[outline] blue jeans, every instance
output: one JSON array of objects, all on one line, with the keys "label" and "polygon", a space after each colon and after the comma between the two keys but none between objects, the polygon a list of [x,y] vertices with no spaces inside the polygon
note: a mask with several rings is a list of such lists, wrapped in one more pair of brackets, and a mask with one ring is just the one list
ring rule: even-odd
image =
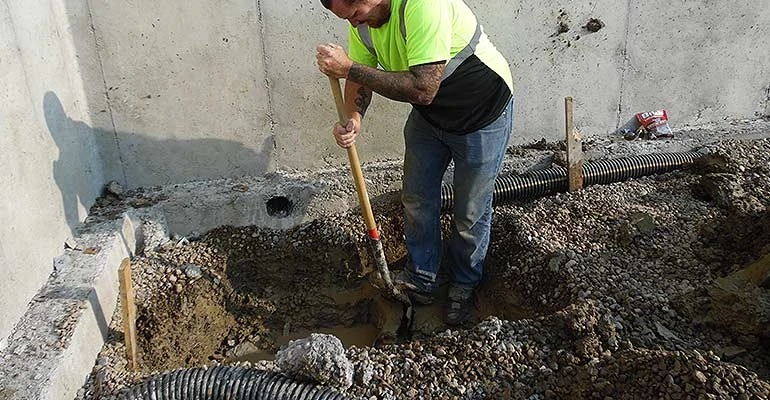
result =
[{"label": "blue jeans", "polygon": [[442,178],[451,160],[454,160],[454,203],[451,233],[447,248],[448,273],[453,285],[465,288],[474,288],[481,282],[484,261],[488,248],[491,224],[494,183],[500,171],[513,125],[513,98],[499,118],[480,130],[463,135],[446,132],[431,125],[415,110],[411,111],[404,128],[405,148],[402,202],[404,207],[406,244],[409,256],[405,272],[410,281],[423,291],[432,292],[438,285],[437,278],[442,259],[442,244],[440,220]]}]

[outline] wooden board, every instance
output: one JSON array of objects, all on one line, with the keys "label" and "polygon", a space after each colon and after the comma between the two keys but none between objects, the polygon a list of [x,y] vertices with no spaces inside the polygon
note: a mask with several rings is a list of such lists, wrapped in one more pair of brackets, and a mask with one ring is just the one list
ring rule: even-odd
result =
[{"label": "wooden board", "polygon": [[582,142],[582,138],[579,132],[574,128],[573,115],[573,97],[565,97],[565,103],[566,147],[569,189],[570,192],[582,189],[584,182],[582,169],[583,163]]},{"label": "wooden board", "polygon": [[126,348],[126,353],[129,369],[136,371],[138,367],[137,360],[136,317],[133,286],[132,288],[130,261],[127,257],[121,263],[119,270],[120,290],[120,298],[122,306],[124,337]]}]

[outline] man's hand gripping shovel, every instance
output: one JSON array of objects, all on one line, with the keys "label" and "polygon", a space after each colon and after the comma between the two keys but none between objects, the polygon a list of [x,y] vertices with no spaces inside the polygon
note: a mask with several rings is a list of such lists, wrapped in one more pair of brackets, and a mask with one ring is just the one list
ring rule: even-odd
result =
[{"label": "man's hand gripping shovel", "polygon": [[[355,144],[354,142],[347,150],[350,166],[363,215],[366,223],[367,233],[369,240],[370,250],[372,258],[376,264],[377,269],[383,281],[388,296],[397,300],[403,303],[411,308],[411,301],[406,293],[394,285],[390,274],[369,200]],[[339,79],[330,76],[329,79],[336,106],[340,124],[346,126],[348,119],[341,89]]]}]

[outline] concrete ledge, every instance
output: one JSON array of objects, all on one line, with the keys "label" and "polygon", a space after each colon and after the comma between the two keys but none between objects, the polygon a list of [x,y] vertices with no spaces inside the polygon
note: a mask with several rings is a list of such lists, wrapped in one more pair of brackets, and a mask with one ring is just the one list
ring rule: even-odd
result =
[{"label": "concrete ledge", "polygon": [[72,400],[94,366],[94,361],[108,334],[109,322],[115,309],[119,290],[117,272],[120,261],[136,252],[137,238],[141,239],[141,222],[139,217],[126,214],[121,219],[93,226],[76,238],[78,245],[76,249],[68,249],[55,261],[55,271],[31,302],[27,311],[10,336],[7,347],[0,355],[0,399],[63,399]]},{"label": "concrete ledge", "polygon": [[308,219],[308,208],[318,194],[324,190],[326,185],[321,182],[276,173],[265,177],[244,177],[237,179],[225,179],[168,186],[161,189],[163,200],[157,204],[165,216],[169,231],[177,235],[188,236],[192,231],[205,232],[222,225],[244,226],[254,225],[281,230],[287,229],[300,224]]},{"label": "concrete ledge", "polygon": [[[344,212],[359,205],[354,183],[346,164],[341,167],[302,173],[279,171],[260,177],[248,176],[207,181],[192,182],[146,189],[142,192],[143,198],[165,219],[169,233],[174,236],[188,236],[205,232],[223,225],[242,226],[255,226],[278,230],[286,230],[326,215]],[[400,189],[401,165],[400,161],[387,161],[366,165],[363,172],[366,179],[368,194],[372,199],[384,193]]]}]

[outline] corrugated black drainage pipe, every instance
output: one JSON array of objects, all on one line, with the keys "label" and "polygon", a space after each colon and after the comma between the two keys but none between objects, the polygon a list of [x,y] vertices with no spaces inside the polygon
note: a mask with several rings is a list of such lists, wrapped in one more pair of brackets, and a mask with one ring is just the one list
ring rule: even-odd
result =
[{"label": "corrugated black drainage pipe", "polygon": [[[705,154],[697,152],[683,152],[679,153],[664,153],[641,155],[621,159],[599,160],[584,164],[582,171],[584,176],[584,186],[596,184],[607,184],[643,176],[668,172],[678,169]],[[562,167],[557,167],[532,171],[516,175],[501,176],[496,179],[493,197],[493,206],[515,200],[539,197],[568,190],[567,169]],[[449,211],[453,205],[454,190],[452,184],[443,184],[441,191],[441,197],[442,211]]]},{"label": "corrugated black drainage pipe", "polygon": [[182,400],[329,400],[356,400],[356,398],[344,395],[331,389],[320,387],[309,383],[301,382],[277,373],[238,366],[216,366],[176,370],[151,377],[145,381],[125,390],[112,398],[118,400],[163,400],[167,399]]}]

